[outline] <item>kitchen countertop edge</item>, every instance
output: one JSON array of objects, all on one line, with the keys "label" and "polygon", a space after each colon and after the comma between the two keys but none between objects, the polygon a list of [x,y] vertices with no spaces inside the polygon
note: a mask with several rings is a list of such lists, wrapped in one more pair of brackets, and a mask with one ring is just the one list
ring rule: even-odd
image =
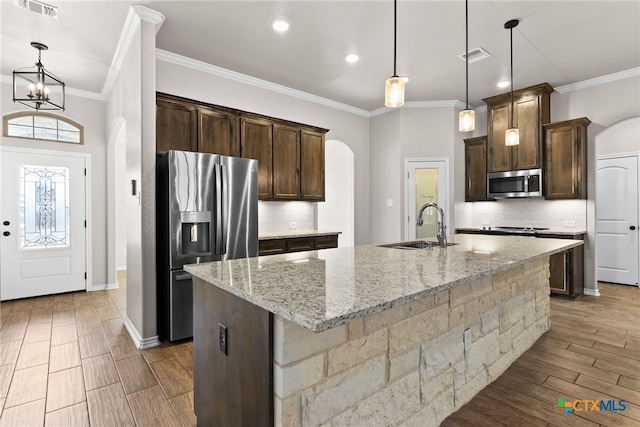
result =
[{"label": "kitchen countertop edge", "polygon": [[[313,332],[322,332],[383,311],[421,299],[429,295],[448,290],[457,286],[492,275],[565,250],[582,245],[583,240],[567,240],[562,247],[544,251],[524,258],[512,261],[506,261],[496,266],[473,273],[466,276],[417,291],[358,309],[327,319],[321,320],[315,319],[300,310],[291,309],[270,299],[266,296],[254,295],[237,286],[230,285],[228,280],[221,280],[216,277],[216,271],[210,266],[218,263],[207,263],[184,266],[186,271],[199,278],[255,305],[303,327]],[[365,245],[364,248],[375,248],[375,245]],[[323,251],[339,251],[341,249],[330,249]],[[300,277],[300,283],[305,282],[304,277]],[[224,263],[241,261],[243,260],[231,260]],[[279,255],[268,257],[274,260]],[[312,254],[318,251],[310,251],[306,254]],[[437,248],[433,251],[441,250]]]}]

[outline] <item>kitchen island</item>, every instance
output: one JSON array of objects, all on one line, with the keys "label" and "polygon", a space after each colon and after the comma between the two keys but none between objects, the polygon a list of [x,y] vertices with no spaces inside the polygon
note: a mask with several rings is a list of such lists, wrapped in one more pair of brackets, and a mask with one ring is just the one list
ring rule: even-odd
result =
[{"label": "kitchen island", "polygon": [[194,276],[194,345],[195,411],[200,425],[395,425],[437,425],[496,378],[549,328],[549,255],[584,244],[577,240],[538,239],[476,235],[456,235],[451,237],[452,247],[409,250],[370,245],[193,265],[184,268]]}]

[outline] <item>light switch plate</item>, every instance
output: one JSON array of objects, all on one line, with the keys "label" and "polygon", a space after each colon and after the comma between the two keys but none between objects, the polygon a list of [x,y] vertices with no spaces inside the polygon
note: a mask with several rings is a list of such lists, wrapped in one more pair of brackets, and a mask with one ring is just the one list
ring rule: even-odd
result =
[{"label": "light switch plate", "polygon": [[289,228],[291,230],[295,230],[297,227],[297,223],[294,221],[290,221]]},{"label": "light switch plate", "polygon": [[386,201],[387,207],[393,207],[393,199],[387,199]]}]

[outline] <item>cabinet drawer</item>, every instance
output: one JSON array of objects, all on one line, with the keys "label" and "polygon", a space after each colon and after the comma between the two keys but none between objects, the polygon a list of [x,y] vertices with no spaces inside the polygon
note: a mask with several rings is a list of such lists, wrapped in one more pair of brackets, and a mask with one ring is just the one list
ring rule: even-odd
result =
[{"label": "cabinet drawer", "polygon": [[287,251],[289,252],[306,251],[314,249],[314,239],[311,237],[305,237],[303,238],[297,238],[287,239]]},{"label": "cabinet drawer", "polygon": [[315,243],[316,249],[338,248],[338,235],[329,235],[327,236],[317,236],[315,239]]},{"label": "cabinet drawer", "polygon": [[266,255],[281,254],[287,252],[287,244],[286,240],[282,239],[277,239],[273,240],[263,240],[259,241],[259,256]]}]

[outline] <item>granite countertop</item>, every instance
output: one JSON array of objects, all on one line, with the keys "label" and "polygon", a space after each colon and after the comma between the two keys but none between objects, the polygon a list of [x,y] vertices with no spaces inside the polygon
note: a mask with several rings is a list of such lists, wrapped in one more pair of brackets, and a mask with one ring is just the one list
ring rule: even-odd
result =
[{"label": "granite countertop", "polygon": [[201,279],[314,332],[320,332],[424,297],[525,263],[533,260],[583,244],[583,240],[557,239],[535,239],[517,236],[495,236],[472,234],[456,234],[448,240],[459,244],[443,249],[436,246],[432,249],[406,250],[367,245],[198,264],[184,266],[186,271]]},{"label": "granite countertop", "polygon": [[[537,230],[531,235],[555,235],[570,236],[572,237],[587,234],[587,231],[582,229],[550,229],[548,230]],[[480,233],[486,231],[481,228],[477,227],[458,227],[455,231],[459,231],[476,232]]]},{"label": "granite countertop", "polygon": [[263,240],[282,239],[287,238],[310,237],[323,236],[341,234],[341,231],[332,231],[310,230],[288,230],[290,231],[267,232],[263,233],[259,233],[258,240]]}]

